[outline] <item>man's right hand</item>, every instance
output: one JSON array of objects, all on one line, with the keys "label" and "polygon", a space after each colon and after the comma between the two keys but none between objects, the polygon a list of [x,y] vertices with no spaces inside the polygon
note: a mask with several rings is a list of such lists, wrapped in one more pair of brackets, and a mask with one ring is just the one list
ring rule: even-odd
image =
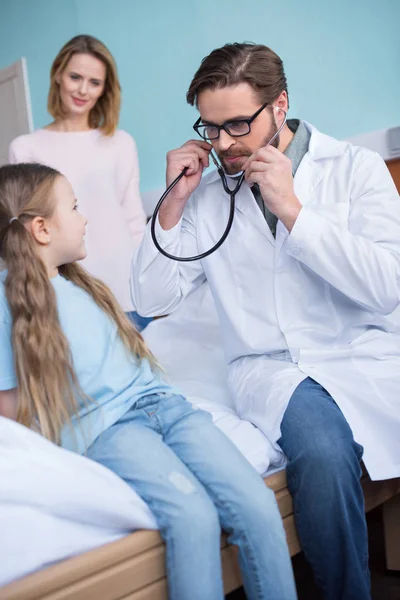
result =
[{"label": "man's right hand", "polygon": [[189,198],[199,185],[202,177],[203,170],[209,166],[209,153],[212,148],[211,144],[204,141],[196,140],[190,140],[179,148],[171,151],[167,155],[167,165],[166,182],[168,187],[178,176],[186,166],[188,168],[187,172],[166,198],[159,212],[159,219],[161,227],[165,230],[171,229],[178,223],[182,216],[186,204]]}]

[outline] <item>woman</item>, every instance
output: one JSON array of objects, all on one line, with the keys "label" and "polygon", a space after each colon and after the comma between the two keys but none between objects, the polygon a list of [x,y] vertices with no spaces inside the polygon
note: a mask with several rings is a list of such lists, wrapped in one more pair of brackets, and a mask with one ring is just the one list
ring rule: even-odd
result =
[{"label": "woman", "polygon": [[80,204],[90,223],[87,233],[87,242],[89,257],[83,264],[91,274],[105,281],[110,287],[125,312],[133,311],[129,290],[130,262],[134,251],[141,241],[146,221],[139,193],[139,170],[136,146],[132,137],[124,131],[117,129],[120,111],[120,86],[115,62],[111,54],[104,44],[95,38],[87,35],[79,35],[70,40],[59,52],[51,67],[48,109],[55,121],[31,134],[17,137],[10,146],[9,159],[11,163],[24,162],[38,162],[55,168],[67,177],[71,182]]}]

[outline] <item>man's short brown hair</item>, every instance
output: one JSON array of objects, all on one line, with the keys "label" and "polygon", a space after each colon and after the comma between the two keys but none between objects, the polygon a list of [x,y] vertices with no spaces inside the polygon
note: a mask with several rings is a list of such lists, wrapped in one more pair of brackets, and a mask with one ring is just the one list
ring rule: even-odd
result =
[{"label": "man's short brown hair", "polygon": [[283,91],[287,91],[287,82],[282,61],[279,56],[268,47],[251,43],[231,43],[214,50],[204,58],[191,83],[187,95],[187,102],[192,106],[196,104],[200,93],[208,88],[212,90],[242,83],[247,83],[257,92],[261,103],[272,103]]}]

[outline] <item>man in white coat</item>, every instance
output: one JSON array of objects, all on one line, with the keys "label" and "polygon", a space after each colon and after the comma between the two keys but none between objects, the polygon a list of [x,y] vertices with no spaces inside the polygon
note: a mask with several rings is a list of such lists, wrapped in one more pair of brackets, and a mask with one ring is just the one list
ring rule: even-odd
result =
[{"label": "man in white coat", "polygon": [[400,302],[400,200],[383,160],[374,153],[328,137],[303,121],[289,119],[272,145],[267,145],[282,123],[288,108],[287,83],[281,59],[267,47],[250,44],[228,44],[204,58],[187,92],[188,103],[196,105],[201,116],[195,127],[204,140],[192,140],[167,155],[167,181],[169,185],[186,166],[188,171],[168,197],[160,211],[156,231],[160,244],[171,254],[189,256],[202,253],[218,242],[229,216],[229,199],[216,170],[202,177],[211,149],[216,152],[233,189],[236,174],[245,171],[245,182],[238,193],[232,230],[225,243],[213,254],[199,262],[181,263],[167,259],[156,250],[148,229],[133,262],[132,292],[137,311],[145,317],[174,311],[194,288],[207,278],[216,304],[229,368],[229,383],[239,415],[255,424],[287,458],[288,485],[293,496],[297,527],[304,551],[326,600],[366,600],[370,599],[367,534],[360,477],[362,457],[372,479],[400,477],[400,334],[393,314]]}]

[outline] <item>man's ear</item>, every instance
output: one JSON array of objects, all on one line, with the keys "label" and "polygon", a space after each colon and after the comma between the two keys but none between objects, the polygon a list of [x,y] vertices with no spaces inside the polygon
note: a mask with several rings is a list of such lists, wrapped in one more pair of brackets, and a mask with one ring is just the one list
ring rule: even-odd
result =
[{"label": "man's ear", "polygon": [[38,216],[33,218],[33,219],[27,226],[30,230],[32,235],[36,242],[42,245],[47,245],[51,242],[50,228],[48,220]]},{"label": "man's ear", "polygon": [[281,109],[285,110],[287,113],[289,108],[288,101],[288,96],[286,91],[282,91],[281,93],[275,101],[274,104]]}]

